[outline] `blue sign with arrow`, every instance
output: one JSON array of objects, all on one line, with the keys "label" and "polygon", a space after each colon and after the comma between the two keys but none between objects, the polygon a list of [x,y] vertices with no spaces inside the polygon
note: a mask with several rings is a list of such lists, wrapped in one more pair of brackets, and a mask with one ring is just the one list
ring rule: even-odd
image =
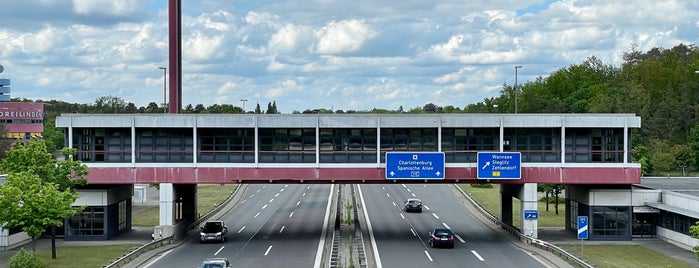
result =
[{"label": "blue sign with arrow", "polygon": [[477,152],[477,170],[478,168],[477,177],[479,179],[521,179],[521,153],[517,152]]},{"label": "blue sign with arrow", "polygon": [[443,152],[386,152],[386,179],[445,179],[445,158]]},{"label": "blue sign with arrow", "polygon": [[527,220],[534,220],[538,219],[539,213],[538,215],[538,210],[524,210],[524,218]]}]

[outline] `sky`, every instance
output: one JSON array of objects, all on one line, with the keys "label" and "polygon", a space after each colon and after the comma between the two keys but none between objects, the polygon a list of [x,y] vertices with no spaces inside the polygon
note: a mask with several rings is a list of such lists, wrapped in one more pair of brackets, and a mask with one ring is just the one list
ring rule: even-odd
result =
[{"label": "sky", "polygon": [[[608,64],[620,67],[624,53],[634,48],[643,52],[655,47],[671,48],[681,43],[695,45],[699,40],[699,1],[671,0],[560,0],[429,0],[344,0],[182,0],[182,103],[195,105],[232,104],[252,111],[257,103],[264,109],[273,101],[281,113],[318,109],[367,111],[374,108],[396,110],[402,107],[406,110],[432,103],[438,106],[464,107],[498,95],[503,86],[531,81],[594,56]],[[0,0],[0,65],[5,66],[0,78],[11,79],[11,97],[38,100],[57,100],[73,103],[93,104],[97,98],[105,96],[119,97],[140,107],[163,102],[163,67],[168,67],[168,31],[167,0]]]}]

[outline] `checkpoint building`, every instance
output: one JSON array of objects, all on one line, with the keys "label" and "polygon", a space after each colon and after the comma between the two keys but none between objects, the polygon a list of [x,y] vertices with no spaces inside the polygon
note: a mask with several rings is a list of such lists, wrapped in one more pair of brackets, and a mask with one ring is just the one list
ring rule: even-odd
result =
[{"label": "checkpoint building", "polygon": [[[57,118],[56,126],[65,129],[67,146],[78,149],[77,158],[90,167],[88,195],[78,201],[91,211],[80,216],[80,222],[86,223],[85,232],[75,232],[76,226],[71,218],[66,226],[66,239],[107,239],[130,229],[130,189],[137,183],[160,183],[161,207],[159,233],[173,233],[178,222],[190,220],[198,213],[195,209],[196,184],[256,183],[496,183],[501,185],[502,220],[511,224],[513,217],[520,217],[522,233],[537,235],[537,220],[524,220],[522,215],[512,215],[511,198],[521,199],[521,211],[537,209],[537,183],[567,184],[567,228],[573,232],[576,228],[575,218],[580,215],[590,216],[590,223],[604,222],[591,230],[590,239],[631,239],[635,232],[632,228],[634,205],[616,200],[620,192],[630,194],[633,186],[641,181],[640,165],[631,161],[631,132],[640,127],[640,117],[628,114],[339,114],[325,115],[201,114],[112,114],[106,115],[66,114]],[[439,180],[416,178],[389,179],[386,174],[386,155],[390,152],[444,152],[445,177]],[[478,178],[478,152],[517,152],[521,157],[521,179]]]}]

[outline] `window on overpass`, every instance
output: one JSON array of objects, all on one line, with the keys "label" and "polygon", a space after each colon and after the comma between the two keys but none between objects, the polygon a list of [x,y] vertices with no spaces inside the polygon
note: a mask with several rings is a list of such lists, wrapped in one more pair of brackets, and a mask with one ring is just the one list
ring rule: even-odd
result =
[{"label": "window on overpass", "polygon": [[260,150],[259,151],[259,163],[315,163],[315,147],[316,141],[314,128],[258,128]]},{"label": "window on overpass", "polygon": [[197,130],[198,142],[198,152],[197,161],[203,163],[254,163],[255,137],[254,128],[236,128],[232,129],[226,128],[202,128]]},{"label": "window on overpass", "polygon": [[619,128],[615,129],[583,128],[566,128],[565,146],[566,150],[565,159],[566,162],[576,162],[580,163],[593,162],[610,162],[619,163],[624,161],[624,149],[625,145],[623,139],[623,129]]},{"label": "window on overpass", "polygon": [[328,128],[320,129],[320,157],[319,162],[324,163],[376,163],[376,129],[370,128],[336,128],[332,129]]},{"label": "window on overpass", "polygon": [[561,162],[560,128],[509,128],[504,130],[505,139],[510,141],[509,146],[505,146],[504,151],[521,152],[521,162]]},{"label": "window on overpass", "polygon": [[499,128],[443,128],[441,136],[442,140],[442,150],[445,154],[445,162],[450,163],[473,163],[477,162],[477,153],[480,151],[494,151],[499,150]]}]

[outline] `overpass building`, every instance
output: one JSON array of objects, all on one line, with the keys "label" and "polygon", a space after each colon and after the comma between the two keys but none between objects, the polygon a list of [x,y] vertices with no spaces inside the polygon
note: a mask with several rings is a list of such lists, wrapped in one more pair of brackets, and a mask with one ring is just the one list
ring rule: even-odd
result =
[{"label": "overpass building", "polygon": [[[501,183],[501,220],[511,224],[513,217],[520,217],[522,232],[537,237],[537,219],[525,219],[523,215],[512,215],[512,198],[521,199],[521,211],[537,209],[537,183],[566,184],[566,227],[572,231],[577,229],[576,216],[589,216],[591,225],[590,239],[631,239],[634,206],[628,199],[620,200],[616,196],[632,193],[631,185],[640,183],[641,176],[640,165],[631,161],[631,132],[641,127],[640,117],[628,114],[293,114],[101,114],[63,114],[56,119],[56,126],[65,129],[67,146],[78,149],[77,158],[89,166],[88,184],[77,203],[88,207],[83,213],[68,220],[66,227],[66,239],[107,239],[131,229],[131,195],[134,183],[160,184],[160,225],[155,231],[156,235],[174,234],[177,224],[196,220],[196,184],[269,183]],[[386,155],[390,152],[444,152],[445,179],[393,179],[386,176]],[[521,177],[516,179],[478,179],[478,152],[516,152],[521,154]]]}]

